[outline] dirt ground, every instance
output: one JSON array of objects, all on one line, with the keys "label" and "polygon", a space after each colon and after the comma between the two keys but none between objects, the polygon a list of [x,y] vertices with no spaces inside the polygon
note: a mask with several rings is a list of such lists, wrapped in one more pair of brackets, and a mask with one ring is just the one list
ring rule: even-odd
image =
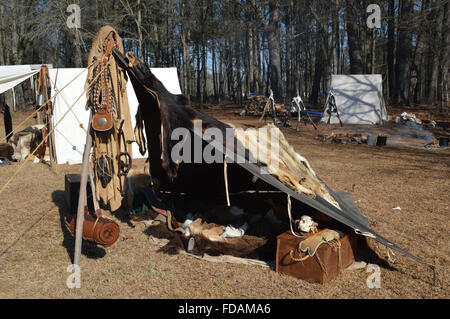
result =
[{"label": "dirt ground", "polygon": [[[81,264],[81,289],[69,289],[66,285],[75,240],[65,228],[63,217],[66,213],[64,186],[64,174],[81,172],[81,165],[59,165],[52,168],[47,165],[27,163],[24,168],[0,196],[0,298],[251,298],[295,299],[301,298],[449,298],[449,229],[450,149],[423,149],[423,141],[418,139],[402,144],[391,144],[389,136],[385,147],[320,143],[316,138],[318,134],[328,134],[332,131],[342,130],[352,131],[351,126],[341,129],[337,126],[320,126],[317,131],[310,125],[302,125],[300,133],[291,128],[282,129],[288,139],[299,153],[306,157],[318,175],[334,190],[351,192],[360,210],[374,223],[373,229],[409,252],[436,266],[438,271],[438,285],[433,286],[433,274],[430,269],[396,252],[393,260],[388,260],[387,248],[369,239],[368,244],[381,260],[381,287],[370,289],[366,283],[369,273],[364,269],[343,272],[339,277],[324,286],[277,273],[272,269],[251,265],[206,262],[186,255],[161,253],[145,232],[146,226],[141,222],[125,222],[113,217],[119,223],[121,232],[119,240],[111,247],[106,249],[84,243]],[[235,114],[239,109],[223,109],[215,107],[205,111],[221,120],[245,128],[257,125],[257,118],[241,117]],[[20,164],[0,167],[0,188],[13,175]],[[16,126],[27,114],[17,113],[12,116]],[[0,122],[0,142],[4,137],[4,128]],[[135,161],[136,166],[142,165],[144,161]]]}]

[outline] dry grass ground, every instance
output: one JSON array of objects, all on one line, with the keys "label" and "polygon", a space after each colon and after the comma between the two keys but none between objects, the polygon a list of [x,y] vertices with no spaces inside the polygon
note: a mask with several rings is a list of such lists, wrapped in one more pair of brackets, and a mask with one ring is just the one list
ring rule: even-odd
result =
[{"label": "dry grass ground", "polygon": [[[315,138],[319,132],[327,132],[330,128],[322,127],[317,132],[309,125],[298,131],[288,128],[282,130],[299,153],[306,157],[320,177],[334,190],[352,192],[359,208],[370,220],[376,221],[375,230],[403,248],[426,261],[438,265],[438,285],[432,286],[432,272],[426,267],[398,254],[395,261],[381,267],[381,289],[369,289],[365,283],[369,274],[365,270],[345,271],[336,279],[323,286],[276,273],[273,269],[256,266],[205,262],[185,255],[170,255],[160,252],[145,233],[143,222],[128,223],[118,220],[121,230],[120,238],[111,248],[103,249],[84,243],[82,259],[82,285],[80,289],[68,289],[65,282],[69,274],[66,270],[71,263],[74,241],[64,226],[63,217],[67,209],[64,202],[64,175],[68,173],[80,173],[81,165],[61,165],[51,168],[46,165],[29,163],[0,196],[0,298],[449,298],[449,228],[450,150],[430,150],[401,146],[372,147],[365,145],[320,144]],[[234,116],[234,111],[209,110],[205,111],[221,120],[245,127],[256,125],[257,119]],[[17,169],[18,164],[0,167],[0,188]],[[387,249],[369,239],[370,248],[383,260],[387,260]],[[15,116],[14,123],[18,124],[20,116]],[[0,133],[5,133],[0,123]],[[401,211],[391,209],[400,206]]]}]

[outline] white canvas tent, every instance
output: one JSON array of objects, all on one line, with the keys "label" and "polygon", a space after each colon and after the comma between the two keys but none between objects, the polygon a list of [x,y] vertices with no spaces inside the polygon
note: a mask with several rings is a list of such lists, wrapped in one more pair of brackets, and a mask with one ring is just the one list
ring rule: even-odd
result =
[{"label": "white canvas tent", "polygon": [[33,70],[30,65],[9,65],[7,66],[0,66],[0,94],[13,88],[34,75],[40,71],[38,70]]},{"label": "white canvas tent", "polygon": [[[338,113],[343,124],[381,124],[388,119],[383,97],[382,78],[381,74],[365,74],[363,75],[332,75],[330,90],[334,95]],[[321,121],[323,123],[327,123],[329,116],[327,111],[328,100],[330,96],[329,92],[326,102],[325,107]],[[330,121],[331,124],[339,124],[339,120],[333,112]]]},{"label": "white canvas tent", "polygon": [[16,109],[16,105],[14,87],[20,84],[24,81],[32,77],[40,71],[31,65],[7,65],[5,66],[0,66],[0,94],[2,94],[10,90],[11,90],[12,96],[10,96],[10,101],[14,110]]},{"label": "white canvas tent", "polygon": [[[86,93],[79,98],[80,94],[84,91],[84,86],[87,75],[87,69],[79,68],[67,68],[65,69],[50,69],[49,72],[52,88],[52,96],[53,96],[79,74],[83,72],[76,80],[71,83],[59,94],[55,98],[53,118],[53,125],[55,125],[60,121],[55,130],[54,135],[56,158],[57,164],[77,164],[82,163],[83,150],[86,139],[86,131],[89,119],[89,111],[85,109],[86,103]],[[152,68],[151,70],[170,92],[174,94],[181,94],[181,92],[176,67],[170,68]],[[138,106],[138,102],[131,81],[127,81],[127,91],[132,125],[134,129],[136,122],[135,117]],[[137,143],[132,143],[132,150],[133,158],[142,158],[147,156],[146,153],[143,157],[139,152]],[[63,117],[73,103],[75,103],[72,109]]]}]

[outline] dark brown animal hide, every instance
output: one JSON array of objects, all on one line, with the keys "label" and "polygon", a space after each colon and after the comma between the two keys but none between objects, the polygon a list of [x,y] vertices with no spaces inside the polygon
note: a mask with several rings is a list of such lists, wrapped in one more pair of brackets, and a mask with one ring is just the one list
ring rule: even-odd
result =
[{"label": "dark brown animal hide", "polygon": [[[187,98],[182,95],[171,94],[151,71],[149,66],[141,61],[132,53],[128,52],[126,58],[115,52],[124,62],[120,65],[125,68],[132,83],[139,102],[144,122],[152,177],[158,179],[163,189],[177,192],[211,194],[224,193],[224,168],[223,163],[183,163],[177,164],[171,160],[171,150],[179,141],[170,140],[173,130],[180,127],[193,130],[194,120],[202,120],[202,132],[211,127],[218,128],[225,138],[227,129],[232,127],[192,108]],[[230,178],[228,187],[230,192],[235,192],[258,189],[263,190],[275,190],[272,186],[260,181],[252,182],[253,175],[237,164],[228,164],[228,174]],[[203,150],[208,142],[200,141]],[[194,142],[192,142],[191,154],[194,154]],[[192,132],[191,141],[196,138]],[[233,144],[232,148],[236,149],[238,144]]]},{"label": "dark brown animal hide", "polygon": [[7,159],[11,161],[13,161],[13,159],[12,157],[14,153],[14,150],[12,146],[7,143],[1,143],[0,146],[0,158]]},{"label": "dark brown animal hide", "polygon": [[2,104],[2,100],[5,98],[1,99],[0,100],[0,113],[3,113],[4,121],[5,132],[5,136],[8,136],[7,139],[6,138],[7,143],[11,137],[7,135],[11,133],[13,129],[11,113],[10,114],[10,109],[9,105],[3,102]]},{"label": "dark brown animal hide", "polygon": [[14,151],[13,159],[20,161],[23,161],[30,154],[34,152],[35,157],[42,157],[45,153],[45,148],[43,144],[36,151],[36,149],[43,139],[42,129],[44,125],[34,125],[28,127],[23,130],[12,135],[10,141],[9,139],[9,144],[13,147]]},{"label": "dark brown animal hide", "polygon": [[[195,248],[191,253],[198,255],[206,254],[215,256],[223,254],[232,256],[272,260],[274,258],[270,252],[276,251],[273,248],[274,243],[271,243],[270,237],[274,240],[274,236],[264,236],[246,235],[241,238],[229,238],[225,241],[211,241],[200,234],[191,236],[195,239]],[[170,254],[176,254],[186,249],[188,242],[188,238],[177,232],[170,231],[165,223],[157,223],[147,228],[145,232],[149,235],[161,240],[163,244],[158,251]]]},{"label": "dark brown animal hide", "polygon": [[[171,135],[174,129],[178,127],[182,127],[192,129],[194,120],[202,120],[203,126],[203,130],[210,126],[217,127],[224,131],[228,126],[195,110],[190,106],[187,98],[183,95],[176,95],[170,93],[151,71],[149,66],[145,63],[142,63],[133,53],[129,52],[127,57],[133,66],[134,76],[130,76],[132,82],[135,89],[140,88],[136,94],[141,105],[146,126],[151,128],[147,135],[147,139],[149,146],[151,161],[161,158],[161,166],[166,172],[171,183],[177,177],[178,165],[171,160],[171,152],[172,148],[178,141],[171,141]],[[154,94],[153,99],[159,102],[159,107],[149,107],[149,91],[143,93],[143,88],[138,84],[142,84]]]}]

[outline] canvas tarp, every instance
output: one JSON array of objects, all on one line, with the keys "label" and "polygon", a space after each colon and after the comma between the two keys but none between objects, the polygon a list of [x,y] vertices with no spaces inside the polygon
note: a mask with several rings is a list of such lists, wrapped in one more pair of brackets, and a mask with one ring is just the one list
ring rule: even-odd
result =
[{"label": "canvas tarp", "polygon": [[10,65],[6,66],[0,66],[0,94],[13,88],[21,83],[35,74],[39,72],[39,70],[32,70],[31,65]]},{"label": "canvas tarp", "polygon": [[[383,120],[387,122],[388,118],[384,103],[382,84],[382,76],[379,74],[364,74],[362,75],[332,75],[330,90],[334,95],[337,109],[341,120],[343,124],[382,124]],[[327,110],[328,100],[331,94],[328,94],[321,122],[327,123],[329,117]],[[334,114],[331,115],[330,124],[339,124],[339,118]]]},{"label": "canvas tarp", "polygon": [[[80,164],[82,161],[83,152],[86,139],[86,131],[89,119],[89,111],[85,109],[86,103],[86,94],[82,95],[87,74],[87,69],[83,68],[62,68],[58,69],[50,69],[49,72],[52,88],[52,98],[60,90],[64,88],[55,98],[53,117],[53,125],[57,125],[54,134],[56,157],[57,164]],[[181,94],[181,91],[176,68],[152,68],[155,74],[171,93],[176,94]],[[129,102],[132,126],[135,127],[136,121],[135,116],[137,111],[138,103],[133,87],[129,80],[127,83],[127,93]],[[143,157],[139,151],[137,143],[133,143],[132,148],[133,158],[144,158],[148,156],[146,152]],[[84,72],[65,88],[64,87],[81,72]],[[72,110],[65,114],[74,103]]]}]

